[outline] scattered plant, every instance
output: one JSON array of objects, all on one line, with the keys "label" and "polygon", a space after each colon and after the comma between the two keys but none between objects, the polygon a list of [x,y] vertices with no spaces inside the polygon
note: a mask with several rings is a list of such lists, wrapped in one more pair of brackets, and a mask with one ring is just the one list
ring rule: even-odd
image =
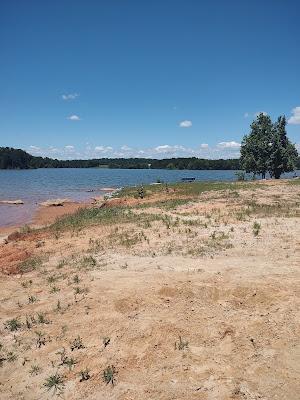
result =
[{"label": "scattered plant", "polygon": [[187,349],[189,344],[188,341],[183,341],[181,336],[179,336],[179,342],[175,342],[175,349],[182,350],[184,350],[186,347]]},{"label": "scattered plant", "polygon": [[82,338],[79,336],[76,338],[70,343],[71,351],[74,351],[76,349],[82,349],[86,347],[83,345]]},{"label": "scattered plant", "polygon": [[106,384],[107,384],[111,383],[113,387],[115,385],[115,381],[117,372],[114,366],[112,365],[110,366],[108,366],[103,372],[103,379]]},{"label": "scattered plant", "polygon": [[90,379],[91,375],[90,376],[90,372],[87,368],[84,370],[80,371],[79,376],[80,374],[80,382],[82,382]]}]

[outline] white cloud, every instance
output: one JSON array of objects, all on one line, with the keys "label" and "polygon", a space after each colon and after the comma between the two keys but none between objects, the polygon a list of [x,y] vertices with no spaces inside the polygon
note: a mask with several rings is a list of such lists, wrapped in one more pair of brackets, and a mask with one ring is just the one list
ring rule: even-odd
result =
[{"label": "white cloud", "polygon": [[71,94],[64,94],[61,96],[63,100],[67,101],[69,100],[73,100],[77,98],[78,96],[79,98],[79,94],[75,93]]},{"label": "white cloud", "polygon": [[58,147],[50,146],[42,148],[33,145],[28,147],[28,152],[37,156],[49,157],[61,159],[86,159],[107,157],[112,158],[124,157],[127,158],[133,157],[154,158],[191,157],[196,157],[209,159],[228,158],[239,158],[240,144],[234,141],[224,141],[214,145],[208,145],[207,143],[203,143],[193,148],[177,144],[164,144],[152,147],[132,148],[126,145],[120,147],[114,148],[111,146],[100,145],[94,146],[85,143],[79,151],[78,147],[70,144],[62,147]]},{"label": "white cloud", "polygon": [[123,151],[130,151],[133,149],[129,147],[130,146],[124,145],[121,147],[122,152]]},{"label": "white cloud", "polygon": [[112,152],[113,148],[110,146],[96,146],[94,150],[97,153],[101,153],[105,154],[111,152]]},{"label": "white cloud", "polygon": [[192,149],[188,149],[183,146],[179,145],[161,145],[159,146],[158,146],[153,149],[156,153],[163,154],[170,154],[175,155],[179,153],[192,152],[194,151]]},{"label": "white cloud", "polygon": [[227,148],[227,149],[231,148],[235,149],[240,148],[241,144],[237,142],[233,141],[228,141],[230,142],[221,142],[217,144],[217,147],[220,148]]},{"label": "white cloud", "polygon": [[249,117],[249,113],[247,112],[244,113],[244,118],[248,118]]},{"label": "white cloud", "polygon": [[80,117],[74,114],[75,115],[68,116],[70,117],[66,118],[72,121],[79,121],[80,119]]},{"label": "white cloud", "polygon": [[67,145],[64,147],[64,151],[68,154],[72,154],[76,152],[75,147],[72,145]]},{"label": "white cloud", "polygon": [[184,120],[180,122],[179,125],[181,128],[188,128],[192,126],[192,121],[188,120]]},{"label": "white cloud", "polygon": [[293,108],[292,110],[292,114],[293,114],[288,120],[288,124],[291,124],[296,125],[300,124],[300,106]]}]

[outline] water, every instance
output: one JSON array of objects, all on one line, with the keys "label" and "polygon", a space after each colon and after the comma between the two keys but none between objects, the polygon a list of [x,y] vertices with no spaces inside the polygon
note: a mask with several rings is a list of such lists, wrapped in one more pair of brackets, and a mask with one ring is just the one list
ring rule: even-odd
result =
[{"label": "water", "polygon": [[[236,180],[235,171],[211,170],[204,171],[170,170],[154,170],[150,169],[144,170],[106,169],[37,169],[35,170],[0,170],[0,200],[13,200],[20,199],[24,201],[24,205],[0,205],[0,226],[7,226],[26,222],[30,221],[35,210],[40,202],[48,199],[59,198],[69,198],[78,201],[82,201],[87,200],[96,195],[100,195],[104,193],[103,188],[111,187],[116,188],[141,184],[153,183],[159,179],[165,182],[178,182],[184,177],[194,177],[198,180],[211,181],[215,181]],[[93,189],[94,193],[86,192]]]}]

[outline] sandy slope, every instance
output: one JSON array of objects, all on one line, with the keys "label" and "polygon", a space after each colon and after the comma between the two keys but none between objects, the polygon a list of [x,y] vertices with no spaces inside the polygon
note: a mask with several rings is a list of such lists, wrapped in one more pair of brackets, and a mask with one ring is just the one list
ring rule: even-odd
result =
[{"label": "sandy slope", "polygon": [[[300,186],[283,183],[260,188],[241,190],[236,195],[218,192],[201,194],[194,202],[166,210],[155,206],[146,209],[147,215],[157,213],[169,215],[171,226],[159,220],[146,224],[138,223],[138,217],[145,209],[136,208],[137,222],[89,227],[79,232],[66,232],[59,235],[47,232],[31,233],[2,246],[0,266],[6,273],[1,275],[1,316],[0,335],[2,366],[0,370],[0,385],[1,399],[53,399],[53,390],[48,392],[43,385],[48,377],[57,373],[65,384],[60,396],[66,399],[154,399],[247,399],[299,399],[300,383],[300,315],[299,286],[300,246],[299,207]],[[9,276],[6,272],[18,272],[18,263],[13,256],[23,252],[43,259],[34,271]],[[103,381],[103,370],[112,365],[116,368],[115,385]],[[61,362],[59,353],[64,347],[69,360],[72,356],[77,363],[70,368]],[[22,325],[16,332],[5,329],[5,322],[18,317]],[[90,369],[90,379],[80,382],[79,372],[86,368]],[[83,348],[71,350],[71,344],[78,335],[82,340]],[[256,201],[255,212],[245,213],[245,204]],[[252,231],[255,220],[262,225],[257,237]],[[38,321],[41,312],[46,320]]]}]

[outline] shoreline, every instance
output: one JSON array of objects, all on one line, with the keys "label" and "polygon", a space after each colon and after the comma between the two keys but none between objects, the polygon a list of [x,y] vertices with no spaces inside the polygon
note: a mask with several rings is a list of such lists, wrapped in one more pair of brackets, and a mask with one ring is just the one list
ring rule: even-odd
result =
[{"label": "shoreline", "polygon": [[[133,387],[129,398],[198,398],[203,386],[204,398],[210,389],[213,399],[237,398],[236,393],[249,393],[249,398],[281,398],[298,399],[299,385],[295,383],[299,375],[297,322],[299,303],[299,252],[300,182],[281,181],[225,184],[192,183],[174,185],[172,189],[159,185],[145,186],[145,199],[137,198],[137,188],[126,188],[115,198],[107,201],[105,207],[93,210],[88,209],[56,226],[14,235],[0,247],[0,289],[3,305],[1,320],[4,336],[2,391],[6,397],[19,396],[46,399],[42,382],[55,371],[65,378],[65,398],[77,400],[87,397],[93,398],[101,392],[105,398],[124,398],[124,388]],[[118,373],[116,386],[112,389],[99,378],[108,365],[114,365]],[[62,363],[57,349],[66,349],[67,354],[76,357],[76,363],[70,371]],[[79,374],[88,364],[92,379],[84,383],[80,381]],[[27,384],[32,363],[40,368],[29,388]],[[64,213],[64,206],[42,209],[48,219],[50,211]],[[70,347],[78,336],[83,345],[79,349]],[[37,345],[36,332],[43,332],[41,346]],[[274,373],[277,382],[287,382],[284,386],[274,384]],[[21,360],[30,360],[24,367]],[[171,379],[178,383],[170,387]],[[16,346],[15,337],[22,345]]]}]

